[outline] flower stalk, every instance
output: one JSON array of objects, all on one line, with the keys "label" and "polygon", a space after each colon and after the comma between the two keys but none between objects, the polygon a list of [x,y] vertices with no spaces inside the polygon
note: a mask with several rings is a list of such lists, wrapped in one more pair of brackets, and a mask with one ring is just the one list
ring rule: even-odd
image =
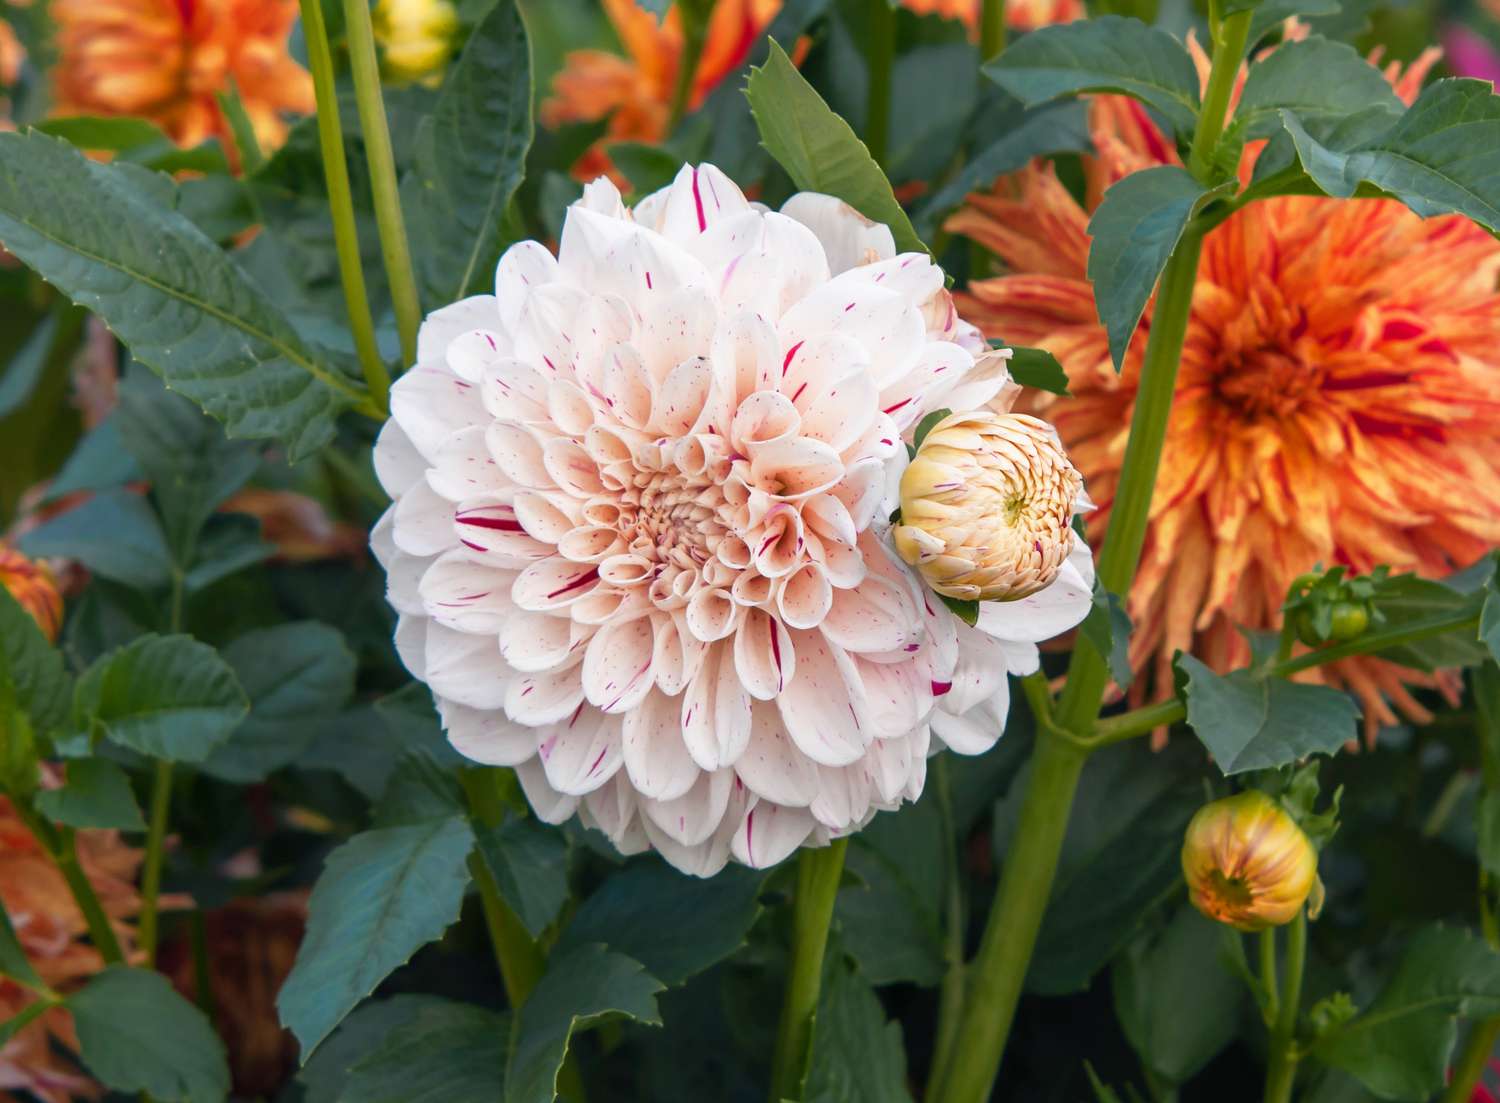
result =
[{"label": "flower stalk", "polygon": [[138,940],[148,965],[154,963],[158,934],[159,899],[164,853],[165,839],[171,796],[173,764],[166,760],[158,760],[155,765],[141,892],[141,908],[138,927]]},{"label": "flower stalk", "polygon": [[1270,1042],[1270,1059],[1264,1095],[1264,1103],[1290,1103],[1299,1057],[1295,1043],[1295,1031],[1300,1008],[1307,939],[1307,912],[1303,908],[1287,928],[1287,934],[1282,991],[1278,1004],[1278,1011]]},{"label": "flower stalk", "polygon": [[670,136],[685,115],[691,98],[697,71],[707,39],[708,23],[714,4],[700,0],[690,0],[677,5],[682,30],[683,40],[669,111],[666,133]]},{"label": "flower stalk", "polygon": [[342,285],[351,333],[362,368],[373,412],[382,420],[387,416],[390,379],[378,349],[361,260],[350,184],[337,101],[332,56],[320,0],[300,0],[302,22],[317,103],[317,124]]},{"label": "flower stalk", "polygon": [[357,105],[371,181],[373,199],[385,270],[391,293],[404,364],[415,364],[417,331],[422,317],[408,239],[402,211],[389,128],[383,98],[369,0],[345,0],[344,8]]},{"label": "flower stalk", "polygon": [[983,0],[981,10],[980,35],[980,59],[987,61],[995,57],[1005,48],[1007,37],[1005,18],[1005,0]]},{"label": "flower stalk", "polygon": [[867,20],[869,40],[868,61],[868,82],[865,141],[871,156],[882,169],[887,168],[892,92],[891,80],[895,54],[895,13],[892,5],[884,0],[869,4]]},{"label": "flower stalk", "polygon": [[800,853],[795,901],[792,960],[774,1053],[770,1102],[800,1101],[809,1065],[829,927],[844,865],[847,838],[838,838],[826,847],[805,849]]}]

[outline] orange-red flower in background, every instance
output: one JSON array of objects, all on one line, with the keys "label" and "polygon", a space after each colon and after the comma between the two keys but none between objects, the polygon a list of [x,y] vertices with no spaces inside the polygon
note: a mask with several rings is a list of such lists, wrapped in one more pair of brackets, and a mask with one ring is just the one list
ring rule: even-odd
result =
[{"label": "orange-red flower in background", "polygon": [[230,127],[215,98],[234,82],[263,151],[279,147],[287,134],[286,115],[312,113],[315,103],[310,75],[288,55],[287,40],[297,14],[297,0],[51,0],[59,55],[54,74],[57,114],[139,115],[158,123],[178,144],[189,147],[216,135],[232,150]]},{"label": "orange-red flower in background", "polygon": [[[1236,627],[1273,628],[1290,582],[1319,562],[1365,572],[1379,564],[1436,577],[1468,565],[1500,540],[1500,454],[1494,432],[1500,413],[1500,295],[1500,242],[1460,216],[1421,220],[1398,202],[1286,197],[1250,204],[1209,234],[1205,244],[1141,570],[1129,600],[1132,662],[1154,661],[1154,679],[1139,679],[1132,695],[1170,692],[1173,651],[1191,650],[1221,670],[1245,663],[1250,651]],[[958,299],[962,313],[990,336],[1049,349],[1067,369],[1073,398],[1038,397],[1034,406],[1055,424],[1100,510],[1089,520],[1092,540],[1101,536],[1115,494],[1146,341],[1139,332],[1117,376],[1086,278],[1087,218],[1106,186],[1132,170],[1177,160],[1172,146],[1135,101],[1101,96],[1090,105],[1096,157],[1089,159],[1086,204],[1080,207],[1048,166],[1035,165],[971,199],[948,227],[980,242],[1005,263],[1009,274],[976,281]],[[1429,715],[1409,691],[1412,685],[1448,687],[1452,682],[1378,660],[1360,658],[1325,667],[1324,678],[1357,693],[1365,707],[1367,735],[1396,720],[1395,708],[1419,722]],[[1398,94],[1410,100],[1434,59],[1431,53],[1403,76],[1388,70]],[[1259,149],[1251,149],[1241,169],[1247,173]]]},{"label": "orange-red flower in background", "polygon": [[63,601],[56,578],[44,564],[30,559],[5,543],[0,542],[0,587],[6,590],[36,621],[49,641],[55,641],[61,626],[63,611]]},{"label": "orange-red flower in background", "polygon": [[[553,79],[553,96],[542,104],[541,119],[549,127],[609,118],[607,139],[658,142],[665,137],[683,42],[680,14],[675,4],[662,22],[631,0],[601,0],[628,56],[592,49],[569,52],[563,69]],[[714,87],[743,63],[754,40],[780,9],[781,0],[720,0],[714,6],[688,102],[689,110],[696,108]],[[608,158],[597,144],[572,169],[579,179],[591,179],[610,169]]]},{"label": "orange-red flower in background", "polygon": [[[1052,24],[1072,22],[1085,17],[1087,13],[1083,0],[1007,0],[1005,7],[1005,21],[1008,27],[1017,30],[1030,30]],[[981,0],[902,0],[903,6],[918,14],[935,14],[963,21],[972,35],[977,33]]]}]

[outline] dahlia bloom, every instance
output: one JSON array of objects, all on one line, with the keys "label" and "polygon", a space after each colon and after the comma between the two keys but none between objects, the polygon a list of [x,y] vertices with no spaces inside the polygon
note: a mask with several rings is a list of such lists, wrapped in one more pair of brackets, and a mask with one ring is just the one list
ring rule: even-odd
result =
[{"label": "dahlia bloom", "polygon": [[[1379,564],[1436,578],[1473,562],[1500,539],[1500,451],[1493,446],[1500,409],[1500,295],[1500,242],[1461,216],[1420,219],[1397,201],[1283,197],[1250,204],[1206,238],[1140,571],[1129,601],[1132,664],[1153,669],[1154,678],[1138,679],[1131,695],[1170,694],[1173,652],[1192,651],[1221,672],[1249,661],[1249,646],[1236,628],[1275,629],[1289,585],[1319,562],[1365,573]],[[1086,274],[1089,215],[1107,185],[1135,170],[1176,160],[1174,147],[1135,101],[1099,96],[1090,107],[1096,157],[1088,159],[1086,205],[1080,206],[1048,166],[1037,164],[971,198],[948,228],[977,240],[1005,263],[1007,274],[976,281],[957,297],[961,310],[989,335],[1050,350],[1066,369],[1073,398],[1038,395],[1027,408],[1052,420],[1101,509],[1090,521],[1091,540],[1102,536],[1117,486],[1150,320],[1150,307],[1117,376]],[[1324,667],[1322,677],[1359,695],[1369,735],[1396,720],[1395,707],[1419,722],[1430,717],[1407,687],[1445,684],[1443,679],[1377,659],[1361,658]],[[1413,97],[1432,55],[1404,75],[1388,71],[1399,95]],[[1248,174],[1260,149],[1256,143],[1241,167]]]},{"label": "dahlia bloom", "polygon": [[[568,52],[563,69],[553,78],[553,95],[541,105],[540,119],[548,127],[609,119],[607,140],[657,143],[664,139],[683,46],[681,19],[675,3],[663,21],[631,0],[602,0],[604,9],[626,52],[624,57],[607,51],[590,49]],[[694,110],[717,85],[743,63],[753,42],[779,11],[782,0],[720,0],[713,7],[687,106]],[[583,181],[611,170],[610,163],[600,144],[594,145],[574,167],[574,174]]]},{"label": "dahlia bloom", "polygon": [[[1072,22],[1086,17],[1087,11],[1083,0],[1007,0],[1005,7],[1005,21],[1008,27],[1021,31],[1030,30],[1047,25]],[[902,0],[903,6],[917,14],[935,14],[951,19],[961,20],[973,35],[977,35],[982,0]]]},{"label": "dahlia bloom", "polygon": [[627,854],[653,846],[681,870],[708,876],[733,858],[760,868],[807,843],[818,845],[921,793],[927,756],[941,745],[971,755],[999,738],[1008,706],[1007,674],[1037,670],[1037,642],[1074,626],[1089,608],[1093,568],[1080,540],[1052,585],[1019,601],[983,605],[976,630],[961,621],[894,557],[886,532],[911,430],[928,410],[1009,404],[1008,353],[991,353],[955,311],[940,270],[923,254],[896,255],[891,233],[830,196],[798,194],[778,214],[754,205],[715,167],[685,167],[672,185],[628,210],[608,179],[594,181],[568,213],[557,258],[535,241],[512,246],[498,265],[496,295],[471,298],[429,316],[419,335],[418,363],[392,389],[392,415],[376,444],[376,472],[395,501],[372,535],[399,618],[395,644],[409,669],[432,688],[451,742],[472,760],[514,767],[539,818],[556,824],[576,813]]},{"label": "dahlia bloom", "polygon": [[32,616],[49,641],[55,641],[60,630],[63,616],[63,600],[56,579],[47,566],[31,559],[0,541],[0,587],[6,590]]},{"label": "dahlia bloom", "polygon": [[288,132],[284,114],[309,114],[316,108],[310,75],[288,53],[287,40],[298,11],[296,0],[51,0],[59,56],[54,72],[57,114],[137,115],[157,122],[176,143],[188,147],[217,136],[228,150],[234,149],[231,129],[215,98],[234,82],[263,151],[279,148]]},{"label": "dahlia bloom", "polygon": [[1191,902],[1204,916],[1243,931],[1257,931],[1291,922],[1307,900],[1316,881],[1318,858],[1314,846],[1289,813],[1267,795],[1255,789],[1207,804],[1194,815],[1187,828],[1180,858]]}]

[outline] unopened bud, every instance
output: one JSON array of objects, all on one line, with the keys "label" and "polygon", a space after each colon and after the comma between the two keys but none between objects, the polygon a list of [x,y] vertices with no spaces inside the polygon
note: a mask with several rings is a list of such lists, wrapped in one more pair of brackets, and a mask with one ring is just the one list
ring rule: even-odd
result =
[{"label": "unopened bud", "polygon": [[1251,790],[1208,804],[1196,812],[1187,829],[1180,859],[1192,903],[1205,916],[1244,931],[1256,931],[1287,923],[1295,917],[1309,897],[1317,877],[1317,854],[1311,842],[1289,813],[1267,795],[1257,790]]},{"label": "unopened bud", "polygon": [[375,36],[382,49],[383,67],[388,77],[397,81],[437,80],[452,54],[459,25],[458,14],[450,0],[378,0],[372,19]]},{"label": "unopened bud", "polygon": [[901,521],[892,534],[897,551],[938,593],[962,600],[1015,600],[1042,590],[1056,578],[1077,539],[1070,523],[1082,482],[1049,424],[1028,415],[984,411],[947,416],[926,435],[900,481]]}]

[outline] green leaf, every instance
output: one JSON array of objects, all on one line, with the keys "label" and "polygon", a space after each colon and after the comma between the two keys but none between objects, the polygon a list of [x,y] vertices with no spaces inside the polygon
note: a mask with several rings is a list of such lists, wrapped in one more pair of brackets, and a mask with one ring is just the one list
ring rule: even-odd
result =
[{"label": "green leaf", "polygon": [[0,371],[0,418],[7,417],[21,409],[33,395],[43,378],[58,328],[58,314],[48,315],[31,333]]},{"label": "green leaf", "polygon": [[339,1103],[494,1103],[497,1086],[504,1083],[506,1064],[505,1040],[509,1037],[509,1017],[463,1003],[440,1001],[421,1007],[411,1019],[394,1027],[374,1050],[361,1056],[349,1070],[347,1081],[338,1098]]},{"label": "green leaf", "polygon": [[1334,149],[1316,139],[1293,111],[1281,112],[1305,171],[1327,195],[1348,198],[1365,186],[1398,198],[1421,217],[1460,213],[1494,233],[1500,232],[1500,103],[1487,80],[1449,79],[1430,84],[1388,131],[1349,150]]},{"label": "green leaf", "polygon": [[22,1030],[57,1005],[47,1000],[37,999],[25,1005],[17,1014],[0,1024],[0,1046],[5,1046]]},{"label": "green leaf", "polygon": [[0,900],[0,975],[34,990],[45,989],[45,984],[28,959],[16,933],[4,904]]},{"label": "green leaf", "polygon": [[418,749],[412,748],[402,753],[373,814],[373,822],[376,827],[418,826],[448,819],[454,815],[465,813],[467,806],[461,785],[454,775]]},{"label": "green leaf", "polygon": [[1385,1099],[1423,1101],[1442,1088],[1456,1036],[1455,1016],[1488,1016],[1500,1013],[1500,955],[1468,932],[1438,926],[1426,928],[1410,940],[1397,967],[1376,999],[1356,1018],[1314,1043],[1313,1052],[1328,1064],[1352,1074],[1371,1091]]},{"label": "green leaf", "polygon": [[214,649],[185,635],[161,636],[147,635],[95,662],[76,682],[74,702],[75,716],[83,723],[100,730],[111,741],[148,756],[172,761],[201,762],[226,739],[248,712],[248,701],[232,670]]},{"label": "green leaf", "polygon": [[349,1015],[298,1071],[294,1081],[303,1089],[303,1103],[339,1103],[353,1066],[378,1048],[383,1040],[402,1026],[414,1022],[425,1009],[439,1007],[448,1002],[440,997],[421,994],[401,994],[388,998],[366,1002]]},{"label": "green leaf", "polygon": [[919,421],[913,433],[912,443],[913,447],[919,449],[929,432],[941,421],[952,414],[951,410],[944,408],[929,412]]},{"label": "green leaf", "polygon": [[[529,818],[510,818],[495,827],[475,824],[478,852],[495,880],[502,897],[533,937],[539,937],[558,915],[568,896],[566,841],[560,831]],[[589,903],[598,898],[597,892]]]},{"label": "green leaf", "polygon": [[1129,661],[1128,647],[1133,625],[1119,595],[1104,589],[1096,577],[1090,611],[1080,627],[1097,652],[1107,660],[1112,678],[1123,689],[1128,689],[1134,677]]},{"label": "green leaf", "polygon": [[276,546],[261,540],[260,520],[247,514],[217,513],[209,519],[199,536],[190,567],[184,577],[184,587],[187,595],[193,595],[226,577],[270,558],[276,553]]},{"label": "green leaf", "polygon": [[[611,876],[586,899],[559,939],[559,949],[585,949],[598,942],[643,964],[657,979],[674,986],[737,951],[760,913],[759,897],[765,874],[735,866],[707,880],[686,876],[657,861],[633,863]],[[680,923],[683,916],[692,916],[693,938],[682,937]]]},{"label": "green leaf", "polygon": [[1186,675],[1187,721],[1226,775],[1257,769],[1279,768],[1313,753],[1333,754],[1355,736],[1359,708],[1347,694],[1322,686],[1297,684],[1277,677],[1258,678],[1243,670],[1220,676],[1189,654],[1178,657],[1178,668]]},{"label": "green leaf", "polygon": [[1117,959],[1112,972],[1114,1004],[1119,1023],[1144,1064],[1173,1086],[1187,1082],[1237,1036],[1244,993],[1238,976],[1218,963],[1226,937],[1238,937],[1184,904],[1156,937],[1139,939]]},{"label": "green leaf", "polygon": [[1053,354],[1044,349],[1019,346],[999,346],[1011,348],[1012,355],[1007,362],[1007,367],[1012,378],[1016,383],[1061,396],[1070,397],[1067,374]]},{"label": "green leaf", "polygon": [[96,1078],[115,1091],[147,1093],[160,1103],[209,1103],[227,1098],[230,1081],[224,1046],[203,1013],[173,989],[167,978],[154,972],[117,965],[104,970],[66,1000],[77,1031],[83,1063]]},{"label": "green leaf", "polygon": [[826,968],[817,1013],[806,1085],[802,1098],[809,1103],[910,1103],[912,1097],[906,1086],[907,1074],[904,1043],[900,1023],[888,1021],[880,1000],[867,980],[842,956],[837,954]]},{"label": "green leaf", "polygon": [[457,62],[448,69],[436,107],[420,127],[415,144],[415,163],[402,188],[424,300],[431,309],[477,293],[492,293],[495,269],[506,240],[501,221],[522,179],[533,134],[531,51],[517,0],[499,0],[473,31]]},{"label": "green leaf", "polygon": [[[1372,604],[1379,615],[1381,631],[1401,628],[1410,629],[1471,610],[1478,611],[1484,599],[1482,592],[1466,593],[1447,583],[1407,574],[1388,577],[1377,583]],[[1426,671],[1473,665],[1485,659],[1486,651],[1468,632],[1451,632],[1444,635],[1381,651],[1381,658]]]},{"label": "green leaf", "polygon": [[47,119],[37,124],[35,130],[63,140],[82,150],[119,153],[143,146],[157,145],[170,140],[160,127],[147,119],[130,116],[96,116],[80,115]]},{"label": "green leaf", "polygon": [[335,416],[365,398],[349,366],[315,356],[266,296],[218,246],[182,215],[163,206],[158,193],[142,188],[141,170],[133,166],[94,164],[63,141],[33,132],[0,134],[0,239],[21,260],[80,304],[98,313],[141,362],[225,424],[234,436],[274,437],[286,443],[292,460],[310,454],[331,438]]},{"label": "green leaf", "polygon": [[972,627],[977,624],[979,612],[979,601],[955,598],[938,592],[938,597],[947,608],[962,621]]},{"label": "green leaf", "polygon": [[425,824],[380,829],[358,834],[330,854],[310,900],[307,930],[293,968],[276,999],[282,1022],[297,1036],[305,1059],[351,1009],[418,949],[437,938],[457,919],[469,878],[466,861],[474,839],[466,819],[455,816]]},{"label": "green leaf", "polygon": [[1111,355],[1118,372],[1156,283],[1194,214],[1211,193],[1178,166],[1158,166],[1126,176],[1107,190],[1087,227],[1092,238],[1088,261],[1088,276],[1093,284],[1099,315],[1107,330]]},{"label": "green leaf", "polygon": [[64,722],[68,705],[68,678],[61,653],[52,646],[36,622],[4,586],[0,584],[0,717],[6,716],[10,708],[18,708],[38,731],[45,733]]},{"label": "green leaf", "polygon": [[32,557],[60,557],[76,559],[97,575],[134,588],[147,589],[165,586],[170,576],[171,554],[156,516],[142,496],[120,489],[102,491],[22,536],[18,543],[22,550]]},{"label": "green leaf", "polygon": [[1290,110],[1304,126],[1335,122],[1358,111],[1381,107],[1397,114],[1404,108],[1383,73],[1347,44],[1316,37],[1284,44],[1250,67],[1233,121],[1248,139],[1269,138],[1281,129],[1280,109]]},{"label": "green leaf", "polygon": [[275,770],[290,764],[344,705],[353,694],[356,660],[339,632],[326,624],[310,621],[289,623],[248,633],[226,646],[222,653],[250,700],[250,715],[206,761],[203,769],[217,777],[242,783],[260,780]]},{"label": "green leaf", "polygon": [[243,100],[234,77],[230,76],[226,88],[216,93],[216,99],[225,119],[229,122],[235,148],[238,153],[242,175],[253,175],[264,163],[265,159],[255,132],[253,124],[246,111]]},{"label": "green leaf", "polygon": [[623,141],[609,143],[606,149],[612,163],[628,180],[632,191],[638,195],[647,195],[670,185],[684,163],[683,158],[664,147],[636,141]]},{"label": "green leaf", "polygon": [[66,782],[63,788],[39,791],[36,798],[37,809],[51,820],[76,828],[112,828],[130,831],[145,831],[146,825],[128,778],[122,769],[114,763],[100,757],[70,760],[66,767]]},{"label": "green leaf", "polygon": [[745,91],[765,148],[787,172],[799,190],[823,193],[839,198],[871,220],[890,227],[898,252],[928,252],[892,191],[890,183],[846,121],[835,114],[791,62],[779,44],[772,42],[766,64],[752,70]]},{"label": "green leaf", "polygon": [[1493,582],[1486,589],[1480,617],[1479,632],[1479,639],[1484,644],[1493,660],[1500,662],[1500,587]]},{"label": "green leaf", "polygon": [[996,58],[985,65],[984,74],[1029,106],[1084,92],[1116,92],[1133,96],[1160,112],[1180,136],[1193,131],[1200,103],[1198,74],[1189,53],[1175,37],[1136,19],[1110,15],[1086,21],[1043,27],[1018,39]]},{"label": "green leaf", "polygon": [[573,1030],[593,1024],[611,1013],[620,1013],[649,1025],[661,1025],[655,997],[664,987],[634,960],[597,944],[582,945],[550,959],[547,971],[517,1013],[504,1085],[504,1103],[551,1103],[557,1096],[557,1075],[564,1062]]},{"label": "green leaf", "polygon": [[[1255,5],[1246,45],[1247,50],[1251,50],[1270,32],[1280,29],[1286,19],[1293,16],[1314,17],[1336,15],[1340,10],[1339,0],[1261,0]],[[1325,29],[1323,33],[1333,33]]]},{"label": "green leaf", "polygon": [[125,448],[119,432],[119,419],[112,414],[83,437],[64,465],[48,485],[42,503],[55,502],[72,493],[116,488],[143,479],[144,475],[134,458]]}]

